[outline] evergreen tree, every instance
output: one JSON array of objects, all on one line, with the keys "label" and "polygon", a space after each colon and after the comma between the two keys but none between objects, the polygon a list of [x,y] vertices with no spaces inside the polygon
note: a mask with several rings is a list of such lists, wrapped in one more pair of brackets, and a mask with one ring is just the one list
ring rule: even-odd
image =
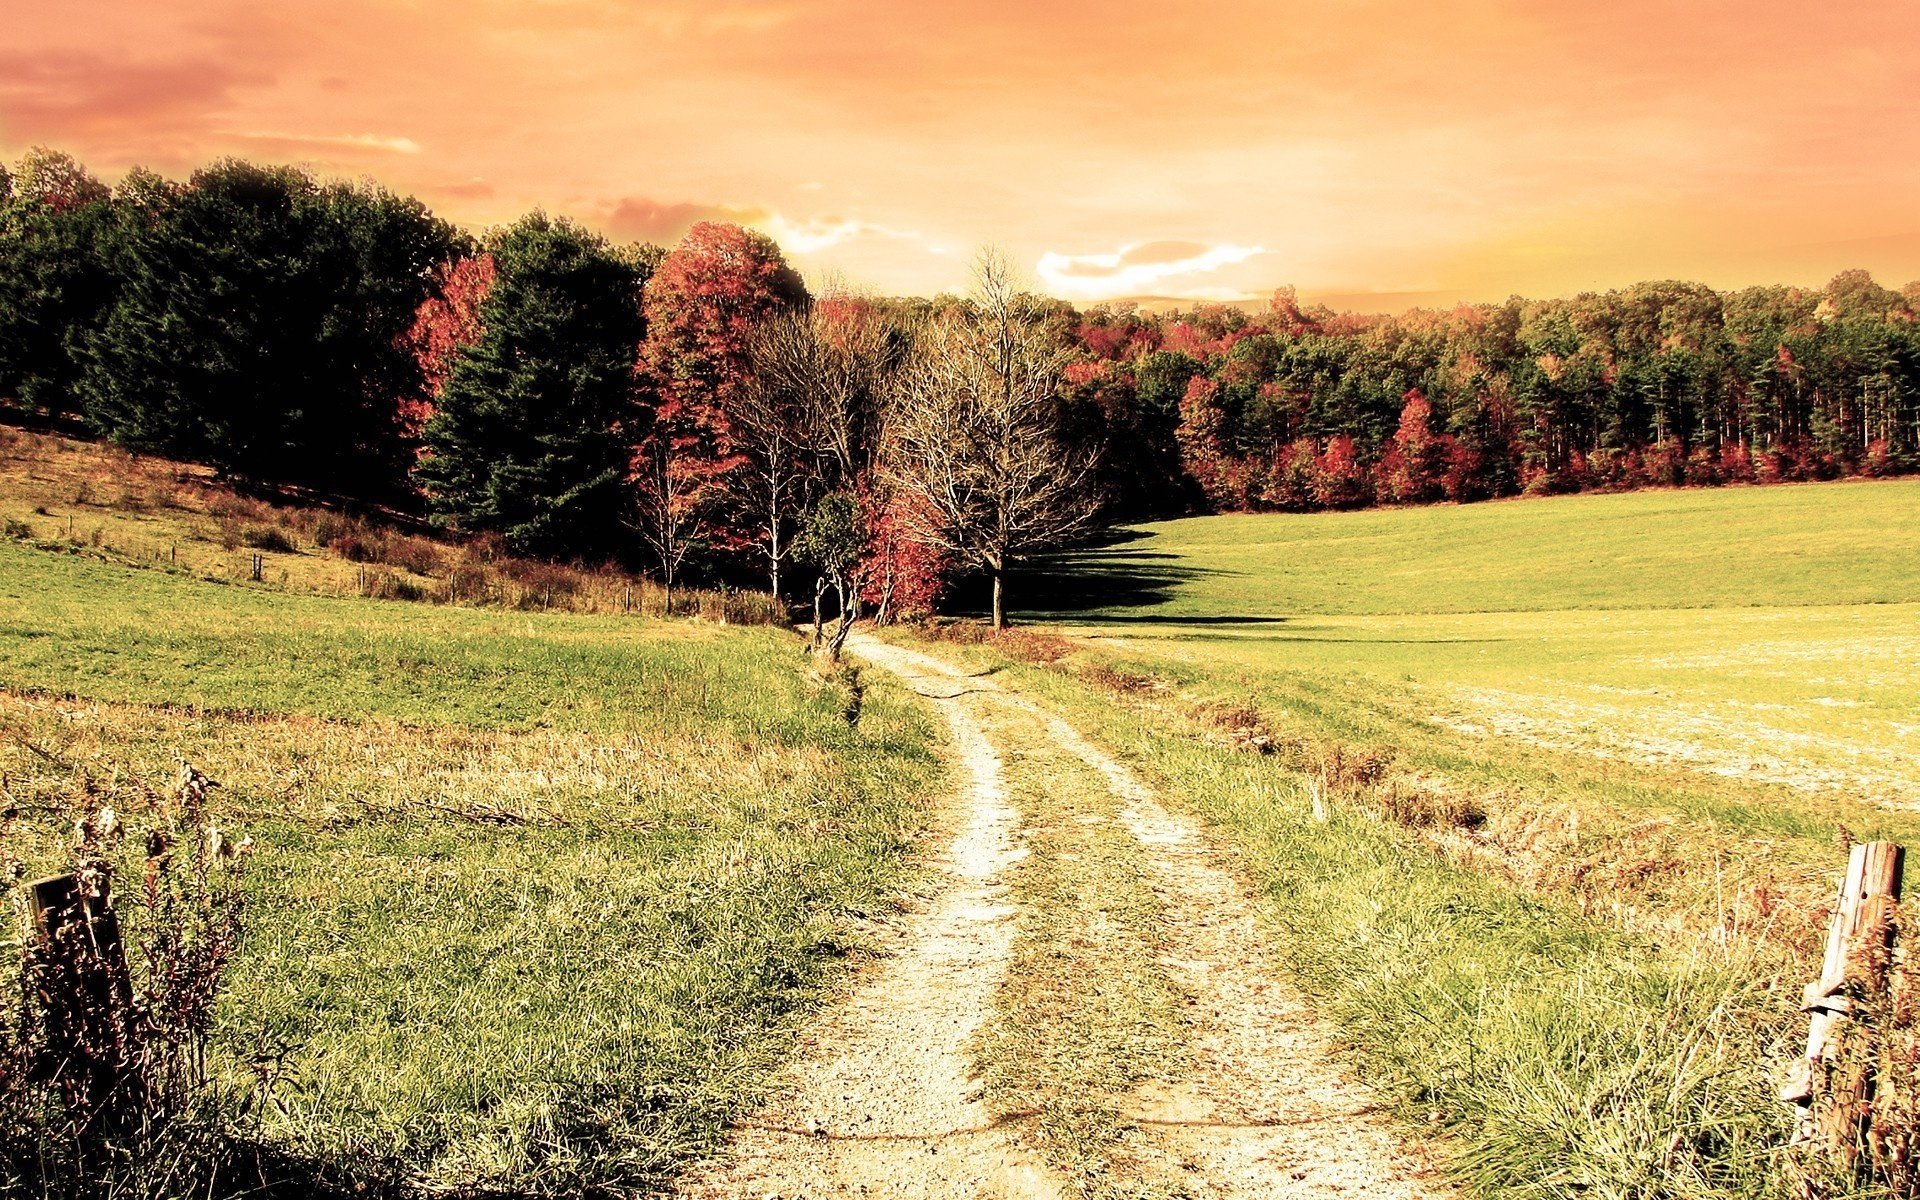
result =
[{"label": "evergreen tree", "polygon": [[355,494],[392,494],[404,478],[408,450],[398,434],[401,406],[421,390],[419,367],[402,339],[431,285],[433,268],[454,248],[454,231],[415,201],[369,186],[318,183],[302,171],[228,161],[196,173],[185,187],[147,186],[122,200],[110,258],[118,293],[101,330],[89,340],[82,388],[90,422],[129,448],[206,462],[240,477],[302,483]]},{"label": "evergreen tree", "polygon": [[638,256],[616,252],[602,239],[566,221],[535,213],[504,231],[490,247],[495,278],[479,308],[480,338],[456,360],[424,432],[427,454],[415,472],[439,521],[462,530],[499,532],[516,551],[553,555],[609,555],[619,551],[631,513],[629,468],[634,368],[645,325],[639,305],[646,267]]},{"label": "evergreen tree", "polygon": [[67,155],[38,148],[28,152],[11,173],[0,167],[0,394],[56,415],[78,415],[79,348],[104,317],[113,295],[113,277],[101,251],[113,216],[108,190]]}]

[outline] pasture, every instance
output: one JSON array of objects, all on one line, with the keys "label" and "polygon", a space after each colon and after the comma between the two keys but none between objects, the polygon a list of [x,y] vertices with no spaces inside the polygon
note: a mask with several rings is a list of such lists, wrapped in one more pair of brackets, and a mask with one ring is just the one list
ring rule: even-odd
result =
[{"label": "pasture", "polygon": [[[802,1014],[861,940],[860,925],[912,884],[908,852],[924,832],[939,767],[926,718],[889,688],[811,675],[791,638],[773,629],[460,608],[282,593],[0,543],[0,769],[13,810],[4,852],[30,874],[59,867],[77,815],[107,804],[132,831],[158,817],[181,758],[216,779],[215,816],[230,838],[252,837],[246,937],[221,1011],[219,1045],[227,1071],[243,1078],[242,1051],[265,1043],[284,1055],[263,1131],[276,1151],[347,1187],[483,1188],[546,1195],[652,1187],[714,1144],[723,1118],[754,1097]],[[137,888],[140,852],[128,847],[121,880]]]}]

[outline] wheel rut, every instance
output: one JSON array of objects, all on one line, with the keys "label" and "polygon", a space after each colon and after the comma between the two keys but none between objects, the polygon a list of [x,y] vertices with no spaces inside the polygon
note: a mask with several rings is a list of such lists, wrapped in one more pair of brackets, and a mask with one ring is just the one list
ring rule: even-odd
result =
[{"label": "wheel rut", "polygon": [[[928,907],[899,924],[897,946],[817,1024],[788,1070],[789,1083],[765,1111],[735,1129],[728,1157],[688,1180],[681,1194],[702,1197],[901,1196],[1027,1198],[1092,1193],[1223,1198],[1357,1196],[1420,1200],[1452,1195],[1422,1146],[1405,1138],[1375,1107],[1372,1093],[1342,1068],[1310,1003],[1275,972],[1255,893],[1229,852],[1190,819],[1168,810],[1135,772],[1036,701],[929,654],[857,635],[850,647],[868,662],[899,677],[943,713],[966,774],[965,818],[941,865],[941,889]],[[1020,714],[1061,770],[1091,768],[1112,792],[1120,822],[1138,844],[1163,927],[1157,966],[1185,998],[1180,1067],[1131,1090],[1118,1116],[1126,1127],[1126,1158],[1092,1186],[1049,1170],[1023,1127],[1024,1114],[992,1114],[980,1097],[980,1071],[970,1057],[1008,971],[1017,924],[1007,880],[1021,858],[1020,817],[1008,799],[997,748],[979,714]]]}]

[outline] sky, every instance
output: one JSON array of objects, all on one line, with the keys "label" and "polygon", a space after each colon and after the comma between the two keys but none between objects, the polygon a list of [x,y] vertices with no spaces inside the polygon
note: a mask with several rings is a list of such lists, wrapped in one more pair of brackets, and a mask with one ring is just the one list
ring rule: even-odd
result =
[{"label": "sky", "polygon": [[1248,301],[1290,284],[1307,298],[1365,310],[1570,293],[1657,278],[1691,278],[1724,288],[1766,282],[1818,284],[1843,268],[1864,267],[1894,287],[1920,277],[1920,11],[1907,0],[1561,0],[1320,0],[1314,3],[1180,0],[4,0],[0,55],[0,155],[41,144],[72,152],[109,181],[138,164],[176,176],[223,155],[306,164],[324,175],[373,178],[476,230],[536,207],[572,216],[616,238],[668,243],[696,219],[736,220],[768,232],[809,276],[896,295],[960,288],[977,247],[1002,247],[1041,289],[1081,303],[1126,296]]}]

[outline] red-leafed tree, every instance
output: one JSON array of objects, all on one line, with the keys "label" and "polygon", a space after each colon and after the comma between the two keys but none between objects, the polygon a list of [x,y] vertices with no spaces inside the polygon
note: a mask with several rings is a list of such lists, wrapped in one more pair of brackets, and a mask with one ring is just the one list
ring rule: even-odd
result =
[{"label": "red-leafed tree", "polygon": [[1343,434],[1330,440],[1315,462],[1313,481],[1314,498],[1320,507],[1331,509],[1355,508],[1367,504],[1371,498],[1368,473],[1360,463],[1356,444],[1350,436]]},{"label": "red-leafed tree", "polygon": [[729,414],[742,408],[754,378],[750,345],[756,332],[778,311],[805,301],[805,286],[768,237],[733,225],[704,222],[693,227],[677,247],[663,258],[647,284],[644,305],[647,327],[637,378],[643,412],[635,447],[633,476],[642,540],[650,548],[668,588],[696,547],[739,549],[752,538],[738,518],[739,475],[748,464]]},{"label": "red-leafed tree", "polygon": [[1184,468],[1201,488],[1211,506],[1217,509],[1231,509],[1244,502],[1244,496],[1236,497],[1230,455],[1226,446],[1227,416],[1221,401],[1219,383],[1205,375],[1195,375],[1188,382],[1179,405],[1180,419],[1176,434]]},{"label": "red-leafed tree", "polygon": [[1437,500],[1446,494],[1448,472],[1453,460],[1454,440],[1449,435],[1433,433],[1430,426],[1431,406],[1419,388],[1406,392],[1397,432],[1388,442],[1376,470],[1377,492],[1381,500],[1402,503],[1425,503]]},{"label": "red-leafed tree", "polygon": [[885,625],[900,617],[912,617],[932,613],[945,590],[952,565],[950,553],[914,535],[914,530],[924,528],[936,519],[912,493],[896,490],[881,496],[870,490],[863,494],[868,534],[867,548],[862,567],[862,596],[872,607],[875,622]]},{"label": "red-leafed tree", "polygon": [[402,435],[416,441],[461,353],[478,343],[484,333],[479,310],[494,282],[496,268],[493,254],[484,253],[450,261],[437,269],[435,293],[419,307],[406,339],[419,365],[425,390],[424,396],[404,398],[398,403]]}]

